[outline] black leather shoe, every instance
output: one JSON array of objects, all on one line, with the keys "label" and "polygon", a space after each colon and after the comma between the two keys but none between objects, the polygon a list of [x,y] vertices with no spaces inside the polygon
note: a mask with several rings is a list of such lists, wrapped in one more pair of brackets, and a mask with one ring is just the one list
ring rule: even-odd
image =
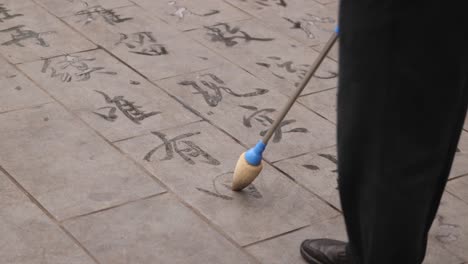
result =
[{"label": "black leather shoe", "polygon": [[347,252],[347,243],[340,241],[328,239],[316,239],[312,240],[305,240],[301,245],[300,249],[302,257],[310,264],[351,264],[351,258]]}]

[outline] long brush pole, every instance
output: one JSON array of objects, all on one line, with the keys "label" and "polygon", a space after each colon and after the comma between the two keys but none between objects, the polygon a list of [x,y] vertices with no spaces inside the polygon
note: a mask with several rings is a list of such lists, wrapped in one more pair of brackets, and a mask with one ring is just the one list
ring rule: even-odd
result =
[{"label": "long brush pole", "polygon": [[261,171],[263,167],[262,160],[262,154],[268,142],[292,106],[317,70],[320,65],[337,39],[337,33],[333,33],[329,40],[313,64],[310,70],[302,81],[295,93],[289,100],[287,104],[275,120],[263,139],[256,144],[256,146],[243,153],[240,157],[236,165],[233,175],[232,190],[239,191],[248,186],[252,182],[254,181]]},{"label": "long brush pole", "polygon": [[338,34],[335,32],[333,32],[332,35],[319,55],[314,62],[311,68],[304,79],[303,79],[298,88],[295,92],[290,98],[285,106],[279,114],[266,134],[261,141],[266,145],[267,145],[270,139],[279,126],[295,102],[316,72],[319,67],[338,38]]}]

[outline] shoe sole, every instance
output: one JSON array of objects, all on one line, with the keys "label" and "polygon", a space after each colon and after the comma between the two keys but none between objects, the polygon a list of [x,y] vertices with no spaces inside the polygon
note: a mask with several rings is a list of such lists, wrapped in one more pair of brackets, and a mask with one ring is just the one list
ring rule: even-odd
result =
[{"label": "shoe sole", "polygon": [[321,262],[317,260],[311,256],[301,247],[300,250],[300,252],[303,258],[310,264],[327,264],[325,263]]}]

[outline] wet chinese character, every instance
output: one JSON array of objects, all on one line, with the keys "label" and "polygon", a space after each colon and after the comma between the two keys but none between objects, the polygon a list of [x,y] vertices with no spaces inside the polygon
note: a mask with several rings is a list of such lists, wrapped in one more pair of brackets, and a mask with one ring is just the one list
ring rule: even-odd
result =
[{"label": "wet chinese character", "polygon": [[201,14],[194,12],[183,6],[178,5],[176,1],[171,1],[167,4],[174,7],[175,10],[172,14],[171,12],[171,16],[175,16],[179,18],[180,20],[184,19],[187,14],[201,17],[205,17],[213,15],[220,13],[220,11],[218,10],[211,10],[205,13],[201,13]]},{"label": "wet chinese character", "polygon": [[[311,65],[307,64],[301,64],[295,65],[293,61],[284,61],[281,57],[273,56],[269,56],[262,62],[257,62],[256,64],[263,67],[268,68],[271,74],[280,79],[287,79],[285,75],[293,75],[295,80],[297,80],[294,85],[298,86],[301,80],[305,78],[308,72]],[[323,73],[319,74],[315,73],[314,77],[320,79],[331,79],[336,78],[338,74],[329,70],[326,75],[322,75]]]},{"label": "wet chinese character", "polygon": [[[232,180],[232,172],[228,172],[217,176],[212,179],[212,186],[211,190],[203,188],[197,187],[196,189],[201,192],[208,195],[221,199],[226,200],[233,200],[234,198],[227,194],[232,194],[231,186]],[[241,194],[252,197],[256,199],[261,199],[263,197],[259,190],[258,190],[253,183],[242,190]]]},{"label": "wet chinese character", "polygon": [[19,16],[23,16],[23,14],[13,14],[9,13],[12,12],[3,5],[5,4],[0,3],[0,23],[5,21]]},{"label": "wet chinese character", "polygon": [[273,5],[277,5],[283,7],[287,7],[287,5],[286,0],[255,0],[255,3],[260,6],[264,7],[268,7]]},{"label": "wet chinese character", "polygon": [[[246,93],[242,94],[234,92],[229,88],[225,86],[225,82],[215,75],[209,73],[205,74],[199,76],[203,79],[198,82],[194,81],[185,81],[179,82],[179,85],[187,86],[191,86],[196,90],[195,94],[201,94],[208,105],[212,107],[217,107],[218,103],[222,101],[223,96],[222,91],[236,97],[249,97],[256,96],[264,94],[269,91],[265,89],[256,88],[254,92]],[[210,91],[214,92],[211,95]]]},{"label": "wet chinese character", "polygon": [[64,56],[62,60],[55,60],[53,63],[52,59],[45,59],[41,71],[43,73],[47,73],[48,69],[51,72],[50,77],[53,78],[59,78],[62,82],[81,81],[86,81],[90,79],[93,73],[100,74],[116,75],[118,73],[111,71],[106,71],[104,67],[99,67],[89,66],[90,62],[97,60],[94,58],[83,58],[79,56],[72,56],[68,55]]},{"label": "wet chinese character", "polygon": [[444,216],[440,215],[437,215],[438,228],[436,231],[436,239],[442,243],[446,244],[457,240],[459,239],[460,230],[460,226],[456,224],[449,223]]},{"label": "wet chinese character", "polygon": [[202,133],[196,132],[186,133],[175,137],[171,139],[167,139],[166,135],[160,132],[150,132],[154,135],[158,137],[163,143],[153,149],[145,155],[144,160],[151,161],[152,156],[160,149],[164,147],[166,156],[160,161],[172,160],[175,153],[179,155],[183,160],[192,165],[196,165],[195,164],[194,158],[203,158],[202,162],[212,165],[216,166],[222,164],[194,142],[186,139]]},{"label": "wet chinese character", "polygon": [[315,39],[316,37],[313,32],[314,29],[318,29],[322,31],[330,32],[332,31],[327,29],[323,26],[329,24],[334,24],[335,20],[334,19],[330,17],[326,17],[322,18],[311,14],[306,14],[306,17],[301,18],[297,21],[284,17],[284,19],[292,24],[292,29],[299,29],[303,31],[306,35],[307,37],[311,39]]},{"label": "wet chinese character", "polygon": [[141,110],[140,111],[141,106],[134,105],[136,104],[124,98],[124,96],[116,96],[112,98],[103,92],[99,91],[95,91],[102,95],[107,103],[115,106],[106,106],[97,109],[100,110],[108,110],[107,114],[97,113],[99,112],[92,112],[106,120],[112,122],[114,121],[119,117],[115,114],[117,109],[122,113],[130,120],[136,124],[140,124],[140,122],[147,118],[160,114],[162,112],[151,112],[147,113]]},{"label": "wet chinese character", "polygon": [[80,22],[85,21],[85,26],[93,21],[98,17],[99,17],[103,18],[105,22],[111,25],[115,25],[115,24],[124,22],[130,20],[134,19],[132,18],[121,18],[121,16],[117,14],[114,10],[110,9],[106,9],[99,5],[96,5],[83,10],[77,12],[77,13],[74,14],[83,18],[77,22]]},{"label": "wet chinese character", "polygon": [[251,41],[271,41],[275,39],[271,38],[259,38],[250,36],[249,34],[242,30],[238,27],[232,27],[226,23],[220,23],[210,26],[205,26],[205,28],[208,32],[206,33],[211,37],[211,41],[216,42],[222,42],[228,47],[232,47],[240,43],[236,39],[244,40],[245,44]]},{"label": "wet chinese character", "polygon": [[125,44],[130,50],[129,52],[141,55],[152,56],[156,56],[167,55],[168,52],[165,46],[161,44],[158,44],[156,39],[151,32],[137,32],[130,34],[130,38],[127,34],[120,33],[120,40],[115,45]]},{"label": "wet chinese character", "polygon": [[[266,129],[260,132],[260,135],[263,136],[267,133],[269,127],[273,124],[274,120],[270,117],[268,115],[272,113],[276,112],[276,109],[270,108],[259,109],[255,106],[239,105],[243,108],[254,112],[249,115],[243,117],[243,123],[245,127],[252,128],[252,122],[256,121],[263,126],[267,127]],[[285,131],[283,131],[283,128],[290,125],[295,123],[297,121],[293,119],[288,119],[282,121],[273,136],[273,142],[277,143],[281,141],[283,134],[288,133],[307,133],[309,129],[299,127],[295,128]]]},{"label": "wet chinese character", "polygon": [[23,43],[24,41],[31,40],[35,40],[35,44],[39,45],[43,47],[49,47],[49,45],[42,37],[42,36],[50,34],[55,34],[55,32],[53,31],[41,32],[38,33],[32,30],[26,29],[24,29],[25,25],[19,25],[13,27],[1,30],[0,29],[0,33],[10,33],[11,39],[11,40],[5,42],[0,45],[7,46],[11,45],[13,44],[20,47],[25,47]]}]

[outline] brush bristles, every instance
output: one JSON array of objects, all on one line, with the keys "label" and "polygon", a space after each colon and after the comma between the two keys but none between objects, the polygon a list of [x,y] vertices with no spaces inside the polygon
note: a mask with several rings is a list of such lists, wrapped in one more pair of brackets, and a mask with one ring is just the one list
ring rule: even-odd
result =
[{"label": "brush bristles", "polygon": [[245,152],[240,157],[236,165],[233,176],[232,189],[234,191],[240,191],[249,185],[254,181],[261,171],[263,167],[262,163],[257,166],[253,166],[248,163],[245,158]]}]

